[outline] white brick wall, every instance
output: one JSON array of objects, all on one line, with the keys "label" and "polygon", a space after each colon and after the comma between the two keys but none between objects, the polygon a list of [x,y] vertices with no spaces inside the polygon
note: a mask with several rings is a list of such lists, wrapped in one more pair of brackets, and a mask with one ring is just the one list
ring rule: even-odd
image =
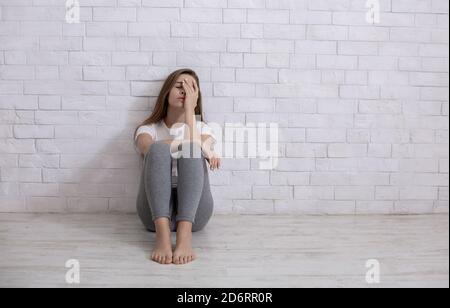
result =
[{"label": "white brick wall", "polygon": [[415,213],[448,212],[449,134],[449,111],[448,0],[380,0],[380,25],[366,23],[366,0],[81,0],[81,23],[65,23],[65,0],[0,0],[0,212],[47,211],[134,211],[141,166],[131,138],[136,125],[149,115],[162,81],[172,70],[189,66],[199,73],[208,122],[279,122],[280,158],[275,170],[259,170],[259,159],[223,159],[223,169],[210,174],[217,213],[311,213],[316,214]]}]

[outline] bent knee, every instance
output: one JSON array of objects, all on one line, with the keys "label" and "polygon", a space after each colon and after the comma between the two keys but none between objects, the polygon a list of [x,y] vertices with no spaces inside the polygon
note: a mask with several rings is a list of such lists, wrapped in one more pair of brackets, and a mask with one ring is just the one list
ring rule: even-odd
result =
[{"label": "bent knee", "polygon": [[170,149],[170,145],[168,143],[161,141],[155,141],[150,145],[149,150],[148,152],[163,151]]},{"label": "bent knee", "polygon": [[149,146],[149,148],[145,154],[144,157],[152,156],[154,155],[159,156],[167,154],[170,154],[170,145],[166,143],[158,141],[153,143]]}]

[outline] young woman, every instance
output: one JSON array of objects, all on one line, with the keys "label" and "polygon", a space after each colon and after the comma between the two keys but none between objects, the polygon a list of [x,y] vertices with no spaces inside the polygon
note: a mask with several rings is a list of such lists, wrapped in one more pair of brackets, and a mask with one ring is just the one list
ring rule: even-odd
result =
[{"label": "young woman", "polygon": [[[150,259],[162,264],[184,264],[194,260],[196,256],[191,246],[192,232],[203,229],[212,215],[214,202],[211,194],[206,160],[212,170],[220,168],[221,160],[213,148],[216,139],[211,129],[203,120],[202,100],[198,76],[191,69],[182,69],[174,72],[167,78],[158,97],[153,113],[135,131],[134,139],[137,150],[141,153],[144,160],[144,166],[141,177],[139,192],[137,199],[137,213],[148,231],[156,232],[156,243]],[[171,231],[176,231],[176,247],[172,251]]]}]

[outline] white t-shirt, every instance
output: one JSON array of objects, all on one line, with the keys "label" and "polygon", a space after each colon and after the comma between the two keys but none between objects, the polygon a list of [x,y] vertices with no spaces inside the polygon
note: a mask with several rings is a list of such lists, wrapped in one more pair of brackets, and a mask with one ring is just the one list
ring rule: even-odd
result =
[{"label": "white t-shirt", "polygon": [[[148,125],[144,125],[139,127],[136,133],[135,142],[135,148],[137,152],[137,139],[139,135],[144,133],[148,134],[152,137],[154,141],[167,140],[178,140],[183,139],[186,123],[178,123],[174,125],[169,129],[163,119],[157,123],[155,123]],[[201,121],[196,121],[198,132],[202,135],[208,135],[212,136],[214,140],[217,140],[211,128],[205,123]],[[177,186],[178,173],[177,172],[177,163],[176,159],[172,158],[172,188]]]}]

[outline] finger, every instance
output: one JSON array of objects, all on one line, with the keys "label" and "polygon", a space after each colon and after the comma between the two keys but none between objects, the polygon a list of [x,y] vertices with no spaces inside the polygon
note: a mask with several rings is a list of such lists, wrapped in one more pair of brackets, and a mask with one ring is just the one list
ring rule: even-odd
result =
[{"label": "finger", "polygon": [[185,80],[186,87],[190,90],[189,91],[193,92],[193,88],[192,87],[189,83],[187,79],[183,79]]},{"label": "finger", "polygon": [[185,80],[183,80],[182,83],[182,85],[185,91],[187,92],[188,91],[187,84]]},{"label": "finger", "polygon": [[189,86],[185,78],[182,82],[183,88],[187,91],[189,88]]}]

